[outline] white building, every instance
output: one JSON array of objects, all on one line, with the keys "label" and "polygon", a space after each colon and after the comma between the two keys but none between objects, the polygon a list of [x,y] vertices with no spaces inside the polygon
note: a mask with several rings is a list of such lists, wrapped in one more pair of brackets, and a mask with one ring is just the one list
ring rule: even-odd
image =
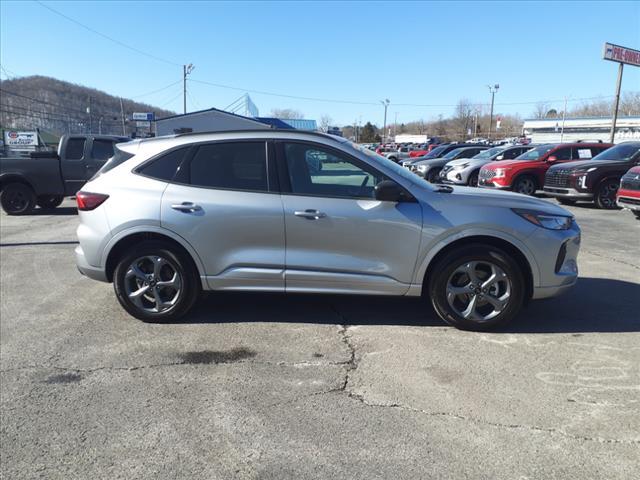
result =
[{"label": "white building", "polygon": [[247,117],[228,112],[214,108],[193,112],[182,115],[176,115],[159,119],[156,120],[156,136],[171,135],[178,133],[221,131],[261,129],[270,129],[271,126],[260,121]]},{"label": "white building", "polygon": [[[565,118],[563,130],[563,118],[543,119],[528,119],[524,121],[523,132],[527,137],[531,138],[532,143],[545,143],[574,142],[579,140],[608,142],[610,138],[610,133],[612,121],[612,117],[579,117],[577,118]],[[616,125],[615,143],[633,140],[640,141],[640,116],[630,116],[628,117],[618,117]]]}]

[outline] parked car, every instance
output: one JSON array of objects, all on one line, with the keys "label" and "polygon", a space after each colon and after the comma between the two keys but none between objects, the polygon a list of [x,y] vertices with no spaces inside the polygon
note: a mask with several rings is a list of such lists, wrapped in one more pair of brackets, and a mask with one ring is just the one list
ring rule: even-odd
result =
[{"label": "parked car", "polygon": [[574,161],[550,167],[545,176],[544,193],[548,196],[555,197],[560,203],[570,205],[579,200],[593,201],[598,208],[605,209],[617,208],[616,193],[620,185],[620,179],[631,167],[640,164],[640,142],[624,142],[606,150],[589,160]]},{"label": "parked car", "polygon": [[487,149],[482,151],[473,157],[468,159],[459,159],[448,162],[443,168],[440,173],[440,181],[444,183],[463,185],[477,186],[480,168],[491,161],[496,161],[512,159],[533,148],[529,146],[510,146],[504,147],[500,146]]},{"label": "parked car", "polygon": [[[317,133],[276,130],[184,134],[117,145],[118,152],[77,195],[79,221],[76,259],[79,270],[90,278],[113,283],[116,296],[126,312],[145,321],[171,321],[185,315],[195,303],[201,290],[224,290],[426,296],[442,319],[460,328],[484,330],[509,322],[529,298],[543,298],[558,294],[576,283],[580,231],[570,212],[546,201],[513,194],[460,187],[432,186],[395,163],[338,137]],[[333,160],[315,175],[308,169],[307,156]]]},{"label": "parked car", "polygon": [[12,215],[22,215],[30,213],[37,205],[43,208],[55,208],[61,204],[65,196],[72,196],[97,172],[114,153],[114,144],[129,141],[129,138],[103,135],[69,135],[61,138],[57,152],[33,152],[28,156],[0,157],[0,204],[6,213]]},{"label": "parked car", "polygon": [[426,154],[421,156],[415,157],[411,157],[401,162],[402,166],[410,169],[413,163],[417,162],[431,158],[436,158],[460,146],[460,144],[442,144],[435,147],[430,151]]},{"label": "parked car", "polygon": [[414,163],[412,166],[412,171],[418,175],[424,178],[431,183],[438,183],[440,180],[440,173],[443,167],[450,161],[458,159],[468,159],[489,148],[488,146],[474,146],[472,147],[466,146],[451,150],[443,156],[438,158],[429,159]]},{"label": "parked car", "polygon": [[441,144],[434,144],[436,143],[428,145],[419,147],[419,149],[409,152],[409,158],[415,158],[425,156],[439,146]]},{"label": "parked car", "polygon": [[386,153],[383,155],[388,159],[397,163],[401,160],[409,158],[411,152],[412,152],[416,149],[411,146],[401,146],[397,150]]},{"label": "parked car", "polygon": [[620,187],[617,192],[617,202],[618,206],[631,210],[636,217],[636,218],[640,219],[640,166],[634,166],[621,179]]},{"label": "parked car", "polygon": [[572,160],[579,160],[590,159],[613,145],[612,144],[598,143],[579,143],[544,144],[530,150],[513,160],[498,161],[489,163],[482,167],[479,174],[479,186],[513,191],[528,195],[532,195],[544,186],[545,172],[554,164],[568,162]]}]

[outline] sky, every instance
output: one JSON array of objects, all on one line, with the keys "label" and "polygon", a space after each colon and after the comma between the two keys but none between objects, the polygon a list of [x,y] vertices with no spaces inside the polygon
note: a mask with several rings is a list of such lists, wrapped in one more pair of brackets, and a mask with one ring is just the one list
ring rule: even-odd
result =
[{"label": "sky", "polygon": [[[382,126],[384,111],[381,100],[390,99],[387,122],[427,121],[452,114],[456,103],[463,97],[481,105],[490,102],[489,84],[500,84],[495,100],[495,113],[531,115],[537,101],[550,100],[550,106],[561,110],[566,96],[571,107],[586,98],[614,96],[618,64],[602,59],[603,43],[608,42],[640,50],[640,1],[631,2],[261,2],[115,2],[46,2],[1,0],[0,5],[0,50],[1,78],[43,74],[172,110],[182,112],[182,64],[196,65],[188,80],[188,111],[214,107],[223,109],[247,91],[264,117],[276,108],[292,108],[315,120],[327,114],[337,126],[369,121]],[[640,68],[626,66],[622,91],[640,91]],[[47,6],[69,18],[53,13]]]}]

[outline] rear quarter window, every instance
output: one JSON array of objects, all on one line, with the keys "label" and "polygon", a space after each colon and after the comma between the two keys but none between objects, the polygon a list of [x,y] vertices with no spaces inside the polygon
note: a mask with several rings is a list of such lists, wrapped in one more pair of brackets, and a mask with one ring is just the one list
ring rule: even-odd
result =
[{"label": "rear quarter window", "polygon": [[156,179],[169,182],[173,180],[190,147],[183,147],[169,152],[143,165],[137,169],[137,173]]},{"label": "rear quarter window", "polygon": [[106,160],[112,157],[114,153],[114,142],[111,140],[94,139],[91,151],[91,157],[96,160]]},{"label": "rear quarter window", "polygon": [[84,157],[84,153],[85,143],[86,139],[82,138],[69,138],[67,141],[65,155],[66,159],[71,160],[80,160]]}]

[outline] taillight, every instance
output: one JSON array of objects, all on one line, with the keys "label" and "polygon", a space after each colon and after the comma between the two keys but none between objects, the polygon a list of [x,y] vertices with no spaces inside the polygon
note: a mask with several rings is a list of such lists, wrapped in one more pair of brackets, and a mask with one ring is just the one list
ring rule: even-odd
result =
[{"label": "taillight", "polygon": [[78,210],[84,211],[88,211],[93,210],[102,204],[109,196],[105,194],[92,193],[80,191],[76,193],[76,198]]}]

